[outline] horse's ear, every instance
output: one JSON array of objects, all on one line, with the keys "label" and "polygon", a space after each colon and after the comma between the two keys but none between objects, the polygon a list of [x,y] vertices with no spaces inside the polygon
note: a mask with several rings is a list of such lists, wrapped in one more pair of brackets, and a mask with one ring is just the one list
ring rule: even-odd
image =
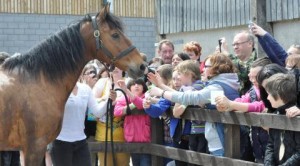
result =
[{"label": "horse's ear", "polygon": [[101,20],[105,20],[107,15],[110,13],[110,2],[107,2],[103,9],[100,11],[100,16]]}]

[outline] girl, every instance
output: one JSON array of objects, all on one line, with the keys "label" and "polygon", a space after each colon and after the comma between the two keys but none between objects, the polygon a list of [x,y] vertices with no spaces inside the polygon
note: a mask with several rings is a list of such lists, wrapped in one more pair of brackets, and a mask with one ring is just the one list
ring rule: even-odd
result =
[{"label": "girl", "polygon": [[[129,99],[130,105],[129,104],[130,110],[128,109],[126,103],[125,97],[120,98],[116,100],[116,104],[114,110],[114,116],[121,117],[125,116],[124,121],[124,134],[126,142],[137,142],[150,143],[151,141],[150,117],[144,114],[140,115],[131,115],[130,109],[131,111],[133,109],[143,110],[142,101],[145,95],[145,93],[148,89],[144,80],[140,78],[141,79],[131,80],[129,81],[127,87],[124,80],[118,80],[118,84],[123,91],[125,91]],[[133,166],[141,166],[139,165],[147,166],[151,166],[151,155],[147,154],[138,154],[132,153],[131,155]]]}]

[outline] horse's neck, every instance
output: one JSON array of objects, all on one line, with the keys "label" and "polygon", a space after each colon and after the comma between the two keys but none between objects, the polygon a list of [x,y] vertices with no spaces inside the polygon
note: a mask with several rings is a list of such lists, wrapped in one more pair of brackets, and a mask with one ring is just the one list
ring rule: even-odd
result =
[{"label": "horse's neck", "polygon": [[84,66],[84,64],[82,65],[80,65],[77,70],[72,73],[68,73],[66,76],[66,77],[63,78],[61,86],[57,85],[62,89],[60,90],[65,92],[65,97],[68,98],[68,97],[72,92],[73,91],[75,86],[76,86],[76,82],[77,83],[80,76],[82,70]]}]

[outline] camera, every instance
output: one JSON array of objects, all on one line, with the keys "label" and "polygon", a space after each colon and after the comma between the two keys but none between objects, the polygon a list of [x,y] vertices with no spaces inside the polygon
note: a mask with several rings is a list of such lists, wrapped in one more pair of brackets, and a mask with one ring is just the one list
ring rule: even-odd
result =
[{"label": "camera", "polygon": [[218,42],[220,54],[222,52],[221,47],[222,43],[222,39],[219,39]]}]

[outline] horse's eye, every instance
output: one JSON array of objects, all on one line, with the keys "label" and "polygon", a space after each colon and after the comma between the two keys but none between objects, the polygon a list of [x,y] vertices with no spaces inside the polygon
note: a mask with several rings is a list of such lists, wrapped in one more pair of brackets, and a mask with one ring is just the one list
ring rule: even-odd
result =
[{"label": "horse's eye", "polygon": [[115,39],[119,39],[119,34],[118,33],[114,33],[113,35],[112,33],[112,38]]}]

